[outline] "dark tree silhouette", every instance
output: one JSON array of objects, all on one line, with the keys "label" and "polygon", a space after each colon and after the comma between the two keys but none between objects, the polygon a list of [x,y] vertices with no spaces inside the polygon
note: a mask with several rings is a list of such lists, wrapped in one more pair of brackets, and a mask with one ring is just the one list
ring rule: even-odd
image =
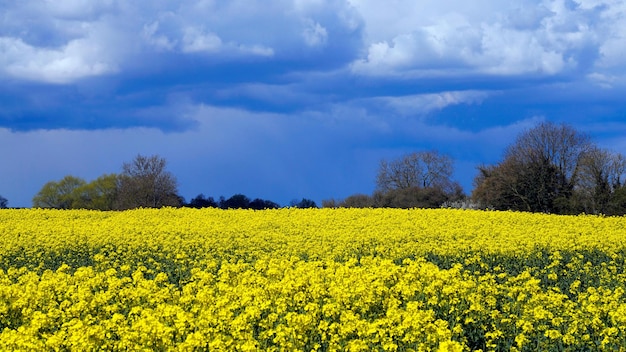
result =
[{"label": "dark tree silhouette", "polygon": [[290,206],[300,208],[317,208],[317,204],[312,200],[306,198],[302,198],[299,202],[296,198],[290,202]]},{"label": "dark tree silhouette", "polygon": [[249,208],[250,203],[250,199],[246,196],[242,194],[236,194],[225,200],[220,200],[220,208],[225,209],[245,209]]},{"label": "dark tree silhouette", "polygon": [[474,181],[473,200],[485,206],[500,210],[514,210],[566,214],[585,212],[590,213],[618,214],[624,210],[620,210],[622,181],[626,168],[626,159],[621,155],[600,149],[591,142],[588,136],[565,124],[542,123],[522,133],[506,151],[502,161],[494,165],[478,167],[479,173]]},{"label": "dark tree silhouette", "polygon": [[199,195],[192,199],[191,200],[187,205],[189,207],[198,208],[215,207],[215,208],[219,207],[219,204],[215,201],[213,197],[205,197],[204,194],[199,194]]},{"label": "dark tree silhouette", "polygon": [[598,214],[620,214],[620,207],[615,205],[620,204],[618,191],[624,186],[624,177],[626,173],[626,158],[622,155],[618,153],[614,153],[597,147],[593,147],[586,153],[582,157],[580,161],[579,182],[575,190],[576,201],[579,203],[579,210],[589,213]]},{"label": "dark tree silhouette", "polygon": [[249,203],[248,207],[251,209],[261,210],[266,209],[275,209],[281,207],[277,203],[267,200],[259,199],[261,198],[257,198],[255,199]]},{"label": "dark tree silhouette", "polygon": [[403,189],[392,190],[386,193],[380,192],[376,192],[372,198],[376,207],[403,208],[438,208],[447,202],[460,200],[464,198],[460,185],[456,192],[449,193],[438,187],[414,187]]}]

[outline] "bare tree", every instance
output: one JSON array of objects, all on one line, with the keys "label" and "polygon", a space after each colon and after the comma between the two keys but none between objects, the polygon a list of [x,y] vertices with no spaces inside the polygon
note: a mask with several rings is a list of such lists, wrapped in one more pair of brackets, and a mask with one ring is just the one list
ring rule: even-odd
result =
[{"label": "bare tree", "polygon": [[377,177],[377,189],[369,201],[374,201],[372,206],[383,207],[391,207],[410,208],[414,207],[427,208],[433,208],[440,207],[444,202],[455,201],[465,198],[462,188],[458,183],[451,180],[453,169],[453,161],[449,156],[442,154],[437,151],[432,150],[411,153],[392,161],[382,160]]},{"label": "bare tree", "polygon": [[329,199],[326,199],[322,200],[322,208],[336,208],[340,207],[340,200],[337,200],[333,198]]},{"label": "bare tree", "polygon": [[139,155],[131,162],[122,164],[122,173],[118,179],[117,209],[125,209],[141,207],[149,207],[156,208],[166,206],[180,206],[180,200],[178,196],[177,183],[175,178],[170,172],[166,171],[166,160],[156,155],[148,157]]},{"label": "bare tree", "polygon": [[8,200],[5,198],[1,196],[0,197],[0,209],[5,208],[7,208],[8,204]]},{"label": "bare tree", "polygon": [[453,184],[451,177],[453,170],[453,163],[451,158],[436,151],[423,151],[411,153],[395,160],[390,161],[382,160],[380,166],[376,181],[378,190],[383,192],[387,192],[398,189],[407,189],[415,187],[422,188],[429,188],[433,187],[447,190]]}]

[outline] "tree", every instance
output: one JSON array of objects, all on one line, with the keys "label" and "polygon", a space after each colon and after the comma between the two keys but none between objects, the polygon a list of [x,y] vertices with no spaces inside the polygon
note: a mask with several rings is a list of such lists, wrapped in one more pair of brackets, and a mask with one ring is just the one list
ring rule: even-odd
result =
[{"label": "tree", "polygon": [[5,208],[7,208],[8,204],[8,200],[0,195],[0,209]]},{"label": "tree", "polygon": [[299,202],[296,198],[290,202],[290,206],[300,208],[317,208],[317,204],[312,200],[304,198],[302,198]]},{"label": "tree", "polygon": [[411,208],[415,207],[430,208],[440,207],[445,202],[456,201],[465,198],[461,186],[451,179],[453,171],[453,162],[450,157],[435,151],[422,151],[409,154],[395,160],[390,161],[382,160],[380,166],[376,181],[377,189],[372,198],[374,206],[381,207],[388,207]]},{"label": "tree", "polygon": [[398,189],[407,189],[415,187],[424,188],[440,188],[447,191],[452,185],[451,176],[453,172],[453,163],[451,158],[436,151],[422,151],[409,154],[395,160],[390,161],[382,160],[379,169],[376,181],[377,189],[382,192],[386,192]]},{"label": "tree", "polygon": [[115,204],[117,196],[117,188],[118,176],[115,174],[106,174],[99,177],[95,180],[78,188],[74,191],[77,193],[73,208],[78,208],[100,210],[111,210],[115,209]]},{"label": "tree", "polygon": [[508,202],[505,198],[507,194],[506,189],[508,186],[507,173],[503,172],[508,169],[503,168],[499,165],[481,165],[477,167],[478,173],[474,180],[474,187],[471,196],[472,199],[479,204],[479,208],[505,209]]},{"label": "tree", "polygon": [[236,194],[225,200],[223,198],[220,202],[220,208],[225,209],[245,209],[249,208],[250,203],[250,199],[246,196],[242,194]]},{"label": "tree", "polygon": [[268,209],[275,209],[280,207],[280,205],[272,201],[258,198],[257,198],[253,200],[248,204],[248,208],[253,209],[259,210]]},{"label": "tree", "polygon": [[626,158],[621,154],[612,152],[596,147],[594,147],[582,155],[580,163],[579,182],[576,187],[575,191],[581,210],[587,213],[592,213],[611,214],[615,212],[619,212],[619,207],[613,198],[617,196],[616,191],[624,186],[623,179],[626,172]]},{"label": "tree", "polygon": [[340,201],[337,200],[333,198],[329,199],[323,199],[322,202],[322,208],[338,208],[340,205]]},{"label": "tree", "polygon": [[397,189],[386,192],[375,192],[373,198],[375,206],[379,207],[400,208],[440,208],[444,203],[458,201],[465,198],[459,185],[455,192],[446,192],[443,188],[435,187],[414,187],[403,189]]},{"label": "tree", "polygon": [[352,208],[367,208],[375,206],[375,202],[374,198],[368,195],[364,194],[355,194],[349,196],[339,203],[339,207]]},{"label": "tree", "polygon": [[139,155],[131,162],[122,164],[122,173],[118,178],[116,207],[119,209],[127,209],[141,207],[157,208],[167,206],[180,206],[180,200],[178,193],[176,179],[170,172],[166,171],[166,160],[156,155],[148,157]]},{"label": "tree", "polygon": [[79,201],[77,190],[86,185],[86,182],[80,178],[68,175],[58,182],[53,181],[46,183],[38,193],[34,197],[32,202],[34,207],[45,208],[50,208],[67,209],[74,208]]},{"label": "tree", "polygon": [[514,144],[509,147],[506,152],[506,157],[524,165],[536,165],[555,168],[560,178],[558,184],[558,192],[571,192],[577,182],[581,156],[593,146],[588,136],[579,132],[572,127],[564,124],[559,125],[549,122],[544,122],[520,135]]},{"label": "tree", "polygon": [[216,209],[219,205],[214,199],[213,197],[205,197],[204,194],[199,194],[199,195],[192,199],[191,200],[187,205],[187,206],[191,207],[196,208],[215,207]]},{"label": "tree", "polygon": [[626,184],[614,190],[612,195],[608,206],[607,215],[614,215],[621,216],[626,215]]},{"label": "tree", "polygon": [[479,173],[474,182],[475,187],[472,196],[478,202],[496,209],[506,209],[536,212],[561,213],[573,213],[578,211],[579,205],[575,196],[576,189],[581,187],[581,177],[584,156],[589,155],[593,147],[589,137],[564,124],[542,123],[520,134],[513,144],[506,149],[503,161],[495,165],[479,167]]}]

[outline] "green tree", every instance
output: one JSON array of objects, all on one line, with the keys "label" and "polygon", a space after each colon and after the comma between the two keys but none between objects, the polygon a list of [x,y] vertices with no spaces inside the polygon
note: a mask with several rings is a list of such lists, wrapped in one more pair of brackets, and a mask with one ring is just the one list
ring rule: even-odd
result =
[{"label": "green tree", "polygon": [[78,208],[100,210],[113,210],[115,207],[115,203],[117,195],[117,188],[118,176],[115,174],[106,174],[99,177],[95,180],[76,189],[77,197],[74,207]]},{"label": "green tree", "polygon": [[53,181],[46,183],[38,193],[34,197],[32,201],[34,207],[43,208],[49,208],[68,209],[76,207],[80,202],[78,190],[86,185],[85,180],[69,175],[57,182]]}]

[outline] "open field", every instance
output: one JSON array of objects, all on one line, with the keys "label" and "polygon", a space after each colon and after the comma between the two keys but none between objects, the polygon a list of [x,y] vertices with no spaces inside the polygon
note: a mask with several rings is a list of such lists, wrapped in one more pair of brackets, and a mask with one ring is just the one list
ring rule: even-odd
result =
[{"label": "open field", "polygon": [[571,350],[618,350],[626,347],[626,218],[451,210],[333,209],[283,209],[267,211],[169,208],[110,212],[41,210],[0,210],[0,350],[184,350],[354,351]]}]

